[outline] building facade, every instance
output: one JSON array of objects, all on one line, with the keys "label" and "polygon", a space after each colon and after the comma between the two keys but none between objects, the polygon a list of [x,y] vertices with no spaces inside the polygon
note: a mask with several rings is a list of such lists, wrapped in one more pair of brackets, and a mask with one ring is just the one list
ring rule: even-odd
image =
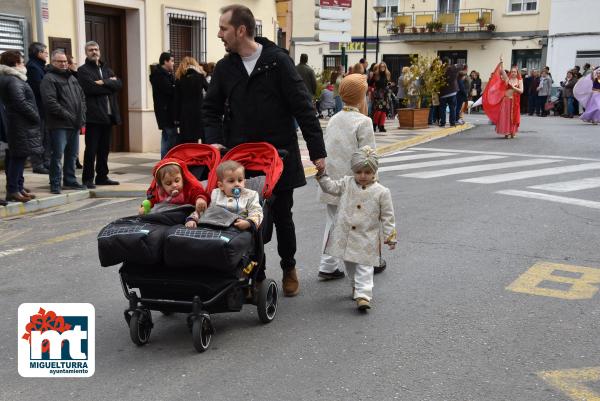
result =
[{"label": "building facade", "polygon": [[548,49],[548,59],[547,63],[555,77],[555,81],[563,80],[567,71],[578,65],[583,69],[584,64],[589,62],[591,66],[600,66],[600,25],[598,21],[600,14],[600,1],[594,0],[579,0],[575,2],[568,0],[552,0],[552,9],[549,28]]},{"label": "building facade", "polygon": [[124,123],[114,129],[112,148],[116,151],[132,151],[136,152],[157,151],[160,147],[160,134],[154,118],[151,87],[149,81],[150,65],[157,62],[161,51],[172,51],[177,61],[185,56],[193,56],[200,62],[217,62],[225,53],[222,41],[217,38],[220,8],[229,4],[245,4],[252,9],[257,21],[257,34],[277,42],[278,27],[275,0],[223,0],[218,2],[207,0],[97,0],[93,1],[77,0],[41,0],[42,37],[37,33],[36,1],[3,0],[0,4],[0,52],[9,49],[25,50],[31,41],[36,40],[48,44],[50,51],[61,48],[75,57],[80,65],[85,59],[84,44],[91,39],[99,43],[103,58],[124,82],[124,89],[120,95],[121,111]]},{"label": "building facade", "polygon": [[[292,53],[298,62],[301,53],[309,54],[309,62],[317,71],[342,63],[342,48],[344,46],[348,65],[352,65],[364,56],[364,41],[365,1],[366,5],[367,37],[367,62],[385,61],[392,72],[394,78],[398,76],[402,66],[409,64],[411,55],[450,57],[454,62],[467,63],[470,70],[480,71],[483,80],[487,79],[502,55],[506,65],[510,63],[517,64],[520,68],[537,69],[545,65],[550,9],[550,1],[540,0],[354,0],[352,4],[352,43],[323,43],[314,40],[314,22],[315,6],[313,2],[293,0],[293,22]],[[375,5],[384,6],[379,21],[379,50],[377,53],[377,15],[373,9]],[[439,32],[431,23],[438,23]]]}]

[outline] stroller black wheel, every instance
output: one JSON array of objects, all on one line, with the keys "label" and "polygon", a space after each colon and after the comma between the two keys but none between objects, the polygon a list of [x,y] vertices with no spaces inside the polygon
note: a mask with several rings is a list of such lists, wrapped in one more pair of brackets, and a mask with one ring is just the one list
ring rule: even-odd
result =
[{"label": "stroller black wheel", "polygon": [[201,353],[207,350],[210,345],[211,340],[213,331],[209,316],[202,315],[195,318],[193,322],[192,331],[192,336],[194,348]]},{"label": "stroller black wheel", "polygon": [[259,285],[258,292],[257,309],[259,318],[262,323],[270,323],[275,318],[278,302],[278,288],[276,282],[271,279],[264,279]]},{"label": "stroller black wheel", "polygon": [[132,342],[139,346],[145,345],[148,342],[152,327],[151,316],[149,311],[143,311],[137,310],[133,312],[129,323],[130,335]]}]

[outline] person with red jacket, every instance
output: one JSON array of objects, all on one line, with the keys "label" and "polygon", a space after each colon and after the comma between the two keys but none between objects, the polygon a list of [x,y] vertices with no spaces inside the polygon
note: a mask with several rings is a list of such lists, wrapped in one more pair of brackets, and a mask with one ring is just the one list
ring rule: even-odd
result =
[{"label": "person with red jacket", "polygon": [[[194,205],[198,214],[202,214],[207,207],[210,198],[202,185],[189,170],[186,164],[174,158],[167,158],[158,162],[153,170],[153,175],[156,182],[156,187],[152,186],[148,192],[148,198],[152,208],[159,204],[186,205]],[[139,214],[146,213],[142,205],[139,210]]]}]

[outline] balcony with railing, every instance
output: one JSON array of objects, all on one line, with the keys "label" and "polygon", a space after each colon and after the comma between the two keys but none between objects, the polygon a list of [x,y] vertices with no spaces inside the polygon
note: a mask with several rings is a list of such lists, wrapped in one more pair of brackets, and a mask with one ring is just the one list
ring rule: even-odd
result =
[{"label": "balcony with railing", "polygon": [[435,41],[469,39],[489,39],[496,28],[492,21],[493,9],[479,8],[472,9],[461,9],[455,12],[426,11],[397,13],[393,15],[392,22],[387,28],[388,33],[396,38],[411,41]]}]

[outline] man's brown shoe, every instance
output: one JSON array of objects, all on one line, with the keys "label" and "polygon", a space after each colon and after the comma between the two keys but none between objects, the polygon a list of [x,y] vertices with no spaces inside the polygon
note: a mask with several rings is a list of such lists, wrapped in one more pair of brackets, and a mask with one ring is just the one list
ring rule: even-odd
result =
[{"label": "man's brown shoe", "polygon": [[283,272],[282,287],[284,296],[289,297],[296,296],[299,292],[299,283],[297,275],[296,268],[291,269]]}]

